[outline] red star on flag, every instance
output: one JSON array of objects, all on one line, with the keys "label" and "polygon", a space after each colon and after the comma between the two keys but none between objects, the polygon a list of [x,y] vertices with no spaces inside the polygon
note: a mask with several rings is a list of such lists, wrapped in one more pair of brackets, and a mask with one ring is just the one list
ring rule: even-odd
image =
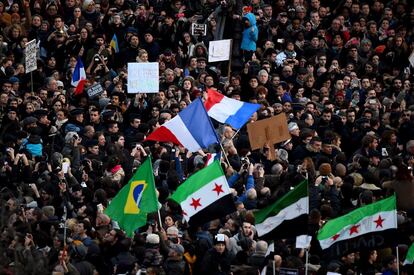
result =
[{"label": "red star on flag", "polygon": [[197,208],[197,207],[202,206],[200,203],[201,198],[196,199],[192,198],[192,203],[190,205],[194,207],[195,211]]},{"label": "red star on flag", "polygon": [[378,216],[380,217],[376,218],[378,219],[373,221],[376,223],[376,228],[380,227],[383,228],[383,221],[386,219],[382,219],[381,215]]},{"label": "red star on flag", "polygon": [[340,234],[334,234],[336,235],[332,236],[332,240],[335,241],[340,237]]},{"label": "red star on flag", "polygon": [[360,226],[361,225],[353,225],[350,229],[350,233],[348,234],[352,235],[353,233],[357,233],[355,234],[359,233],[358,230],[358,229]]},{"label": "red star on flag", "polygon": [[224,192],[222,188],[222,185],[219,185],[215,183],[215,188],[211,191],[213,191],[217,192],[217,196],[219,196],[221,192],[225,193]]}]

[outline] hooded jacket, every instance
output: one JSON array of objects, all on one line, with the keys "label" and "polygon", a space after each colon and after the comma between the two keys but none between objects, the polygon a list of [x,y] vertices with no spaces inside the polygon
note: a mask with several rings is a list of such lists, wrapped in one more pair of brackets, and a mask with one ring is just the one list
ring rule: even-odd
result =
[{"label": "hooded jacket", "polygon": [[256,51],[256,43],[258,39],[258,29],[256,25],[256,19],[254,15],[255,14],[249,13],[245,15],[243,19],[247,18],[248,22],[249,20],[250,26],[243,31],[242,41],[241,45],[241,49],[247,51]]}]

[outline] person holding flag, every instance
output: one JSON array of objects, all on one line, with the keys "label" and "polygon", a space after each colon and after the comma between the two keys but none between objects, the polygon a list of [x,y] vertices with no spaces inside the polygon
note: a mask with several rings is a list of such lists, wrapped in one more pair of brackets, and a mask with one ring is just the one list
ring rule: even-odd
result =
[{"label": "person holding flag", "polygon": [[134,231],[140,227],[144,226],[147,222],[147,214],[158,211],[158,203],[153,172],[151,162],[151,157],[149,156],[137,170],[133,176],[129,181],[117,194],[113,199],[108,207],[105,211],[106,214],[118,223],[121,228],[131,237],[134,235]]},{"label": "person holding flag", "polygon": [[71,85],[74,87],[75,87],[74,92],[73,92],[75,96],[81,95],[83,92],[84,87],[86,80],[86,74],[84,66],[82,61],[80,57],[78,57],[74,71],[72,75]]}]

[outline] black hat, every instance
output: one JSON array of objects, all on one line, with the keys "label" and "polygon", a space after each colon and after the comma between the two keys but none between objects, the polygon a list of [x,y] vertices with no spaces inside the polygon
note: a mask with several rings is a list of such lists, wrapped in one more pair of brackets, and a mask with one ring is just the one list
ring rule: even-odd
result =
[{"label": "black hat", "polygon": [[111,104],[109,104],[106,106],[106,110],[104,111],[108,110],[112,111],[116,111],[121,112],[122,110],[120,106]]},{"label": "black hat", "polygon": [[368,157],[376,157],[381,158],[381,156],[382,156],[380,152],[376,150],[369,150],[368,155]]},{"label": "black hat", "polygon": [[76,108],[72,110],[71,109],[70,114],[71,116],[75,116],[77,115],[84,114],[84,109],[82,108]]},{"label": "black hat", "polygon": [[38,118],[42,117],[43,116],[47,116],[49,112],[48,110],[44,109],[39,109],[35,111],[34,111],[33,115]]},{"label": "black hat", "polygon": [[141,115],[136,113],[132,113],[129,118],[130,118],[131,122],[133,119],[141,119]]},{"label": "black hat", "polygon": [[308,72],[306,68],[300,67],[297,71],[298,74],[308,74]]},{"label": "black hat", "polygon": [[214,238],[214,244],[218,244],[221,243],[225,244],[225,235],[223,234],[217,234]]},{"label": "black hat", "polygon": [[16,114],[18,109],[17,108],[13,106],[9,106],[7,109],[7,112],[16,112]]},{"label": "black hat", "polygon": [[198,62],[204,61],[207,62],[207,59],[204,57],[198,57],[197,59],[197,63]]},{"label": "black hat", "polygon": [[38,119],[32,116],[28,116],[30,117],[26,117],[25,120],[24,118],[22,122],[23,126],[24,127],[31,124],[35,123],[39,120]]},{"label": "black hat", "polygon": [[98,140],[94,139],[90,139],[92,140],[88,140],[85,144],[86,147],[93,147],[98,145]]},{"label": "black hat", "polygon": [[305,109],[305,107],[301,104],[297,103],[293,103],[292,106],[292,110],[295,111],[301,111]]}]

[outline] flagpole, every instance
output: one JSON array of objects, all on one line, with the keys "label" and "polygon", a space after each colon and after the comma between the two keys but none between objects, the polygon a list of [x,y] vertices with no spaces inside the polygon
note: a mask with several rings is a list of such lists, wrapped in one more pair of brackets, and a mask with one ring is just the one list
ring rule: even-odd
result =
[{"label": "flagpole", "polygon": [[[162,222],[160,212],[160,208],[158,207],[159,203],[157,193],[156,194],[157,200],[156,204],[157,202],[157,212],[158,218],[159,228],[160,232],[162,229]],[[150,165],[152,173],[153,181],[154,185],[154,189],[156,193],[157,187],[156,189],[154,174],[152,164],[152,157],[150,153],[147,157],[149,158]]]},{"label": "flagpole", "polygon": [[272,263],[273,271],[273,275],[276,275],[275,262],[275,260],[273,260]]},{"label": "flagpole", "polygon": [[201,96],[197,98],[201,101],[201,103],[202,107],[206,113],[208,118],[208,120],[212,128],[218,142],[219,143],[222,150],[225,158],[229,166],[231,166],[229,161],[226,155],[223,147],[220,141],[219,140],[218,136],[215,130],[215,128],[214,128],[210,118],[208,115],[207,111],[204,105],[204,103]]},{"label": "flagpole", "polygon": [[305,275],[308,275],[308,267],[309,255],[308,250],[309,249],[305,248],[305,254],[306,252],[305,257]]},{"label": "flagpole", "polygon": [[229,166],[230,167],[231,167],[230,163],[225,152],[221,142],[220,141],[220,146],[226,161]]},{"label": "flagpole", "polygon": [[239,132],[241,128],[239,128],[236,132],[231,138],[232,141]]},{"label": "flagpole", "polygon": [[[398,245],[397,243],[396,249],[397,271],[397,275],[400,275],[400,267],[399,254]],[[395,224],[396,228],[398,228],[398,222],[396,210],[395,211],[395,216],[394,214]],[[396,203],[395,205],[395,209],[397,209]],[[393,196],[396,196],[395,192]]]}]

